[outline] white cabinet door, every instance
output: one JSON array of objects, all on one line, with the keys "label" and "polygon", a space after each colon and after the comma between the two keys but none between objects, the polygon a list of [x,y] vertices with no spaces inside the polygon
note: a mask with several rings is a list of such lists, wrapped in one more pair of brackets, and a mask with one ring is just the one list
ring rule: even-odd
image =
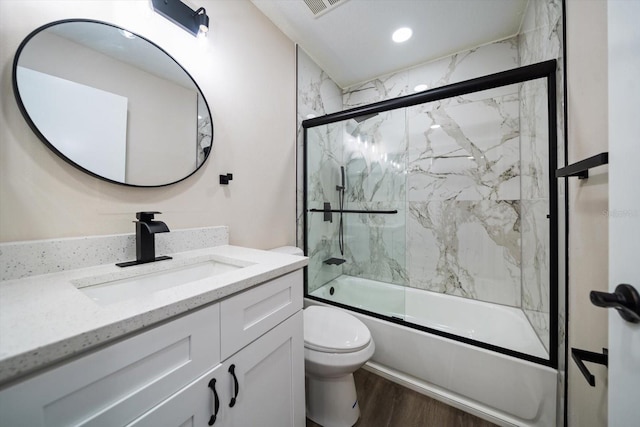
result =
[{"label": "white cabinet door", "polygon": [[229,410],[227,426],[234,427],[258,426],[263,427],[303,427],[305,423],[304,390],[304,355],[302,311],[297,312],[283,323],[232,357],[225,364],[227,370],[233,365],[238,388],[236,388],[234,378],[230,378],[231,396],[237,396],[235,405],[229,408],[230,400],[223,403]]},{"label": "white cabinet door", "polygon": [[[305,423],[304,388],[304,374],[302,312],[300,311],[258,339],[225,362],[207,373],[191,384],[132,423],[130,427],[179,427],[212,425],[216,427],[303,427]],[[214,423],[210,425],[211,417],[215,412],[214,394],[209,385],[212,379],[216,379],[215,388],[220,403]],[[232,398],[235,398],[235,404],[230,405]],[[229,372],[232,365],[234,376]]]},{"label": "white cabinet door", "polygon": [[264,334],[296,312],[302,310],[303,304],[303,270],[299,270],[274,279],[220,302],[221,318],[221,358],[225,360],[257,338]]},{"label": "white cabinet door", "polygon": [[127,426],[134,427],[155,427],[159,426],[174,427],[212,426],[216,427],[229,425],[224,421],[225,407],[221,394],[221,389],[229,389],[222,384],[226,382],[228,375],[223,365],[220,365],[208,372],[185,388],[157,406]]}]

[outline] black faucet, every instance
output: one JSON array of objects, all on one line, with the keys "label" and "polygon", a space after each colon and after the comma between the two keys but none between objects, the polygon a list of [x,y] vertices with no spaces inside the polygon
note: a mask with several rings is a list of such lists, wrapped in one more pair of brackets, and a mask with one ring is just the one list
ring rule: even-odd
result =
[{"label": "black faucet", "polygon": [[117,266],[124,267],[157,261],[171,259],[169,256],[165,256],[155,257],[155,241],[154,234],[159,233],[170,232],[168,227],[164,222],[154,220],[154,215],[162,212],[153,211],[151,212],[136,212],[137,221],[133,221],[136,223],[136,260],[116,264]]}]

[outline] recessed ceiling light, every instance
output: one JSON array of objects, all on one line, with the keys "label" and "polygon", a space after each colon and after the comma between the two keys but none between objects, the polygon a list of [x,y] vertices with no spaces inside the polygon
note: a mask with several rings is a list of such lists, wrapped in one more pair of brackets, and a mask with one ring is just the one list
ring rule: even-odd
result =
[{"label": "recessed ceiling light", "polygon": [[427,89],[428,89],[428,85],[424,84],[419,84],[414,87],[414,91],[417,92],[423,91]]},{"label": "recessed ceiling light", "polygon": [[441,127],[441,125],[437,124],[433,124],[435,125],[431,125],[430,128],[432,129],[436,129]]},{"label": "recessed ceiling light", "polygon": [[392,40],[397,43],[401,43],[406,41],[410,39],[412,35],[412,29],[407,27],[403,27],[398,29],[394,32],[392,36]]}]

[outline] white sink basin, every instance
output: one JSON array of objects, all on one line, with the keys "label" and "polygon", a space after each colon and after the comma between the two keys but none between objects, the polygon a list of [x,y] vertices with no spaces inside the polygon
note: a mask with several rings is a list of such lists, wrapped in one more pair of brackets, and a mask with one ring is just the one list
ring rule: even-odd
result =
[{"label": "white sink basin", "polygon": [[[159,271],[134,273],[125,272],[116,276],[110,276],[106,279],[94,278],[85,278],[74,283],[78,289],[98,304],[103,306],[139,297],[206,278],[216,276],[240,269],[250,264],[241,262],[237,263],[208,259],[208,260],[176,266]],[[119,278],[123,275],[130,277]]]}]

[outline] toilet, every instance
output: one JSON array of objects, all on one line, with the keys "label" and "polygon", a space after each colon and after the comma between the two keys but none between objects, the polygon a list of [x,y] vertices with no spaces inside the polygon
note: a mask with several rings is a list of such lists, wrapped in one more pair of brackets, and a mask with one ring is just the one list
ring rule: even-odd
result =
[{"label": "toilet", "polygon": [[[356,422],[360,415],[353,373],[362,366],[372,357],[375,350],[374,342],[366,325],[354,316],[342,310],[325,306],[313,305],[303,309],[304,329],[304,342],[306,393],[306,416],[316,423],[324,427],[352,427]],[[272,251],[296,255],[304,255],[300,248],[288,246],[274,249]]]},{"label": "toilet", "polygon": [[307,417],[323,427],[352,427],[356,422],[360,415],[353,373],[371,358],[375,350],[375,346],[369,330],[359,319],[341,310],[323,306],[310,306],[303,310],[304,324],[304,341]]}]

